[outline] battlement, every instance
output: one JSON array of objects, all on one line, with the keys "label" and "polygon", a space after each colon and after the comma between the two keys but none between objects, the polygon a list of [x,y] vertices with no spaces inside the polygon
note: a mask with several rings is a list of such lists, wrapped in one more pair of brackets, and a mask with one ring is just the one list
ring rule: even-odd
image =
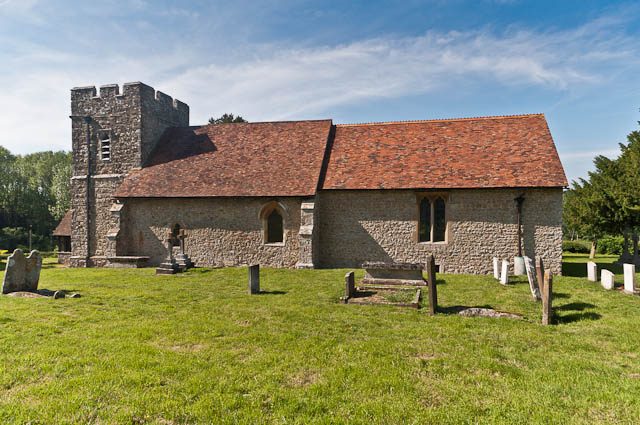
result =
[{"label": "battlement", "polygon": [[189,108],[187,104],[149,86],[141,82],[130,82],[122,85],[122,95],[118,84],[103,85],[99,87],[99,95],[95,86],[76,87],[71,89],[72,102],[84,103],[89,102],[101,102],[105,101],[116,102],[123,102],[128,101],[130,97],[140,97],[141,102],[151,106],[155,103],[159,109],[165,110],[171,108],[175,109],[176,111],[188,114]]}]

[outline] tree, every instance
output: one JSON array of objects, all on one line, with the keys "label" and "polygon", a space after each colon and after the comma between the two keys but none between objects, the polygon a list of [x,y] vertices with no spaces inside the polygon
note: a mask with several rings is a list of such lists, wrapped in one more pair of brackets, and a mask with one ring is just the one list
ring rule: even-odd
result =
[{"label": "tree", "polygon": [[248,122],[243,118],[239,115],[234,117],[235,116],[231,113],[224,113],[221,117],[217,118],[215,118],[211,117],[208,122],[210,124],[233,123]]}]

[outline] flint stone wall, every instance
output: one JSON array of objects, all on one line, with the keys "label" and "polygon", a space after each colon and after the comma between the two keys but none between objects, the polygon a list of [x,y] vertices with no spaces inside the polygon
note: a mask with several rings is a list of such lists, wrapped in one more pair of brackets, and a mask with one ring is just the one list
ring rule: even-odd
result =
[{"label": "flint stone wall", "polygon": [[294,268],[300,259],[300,243],[299,236],[302,198],[284,198],[275,200],[283,207],[284,243],[264,244],[264,225],[260,215],[262,208],[275,199],[253,198],[210,198],[206,199],[126,199],[124,219],[126,230],[124,243],[127,247],[127,255],[143,255],[151,257],[147,265],[151,266],[160,264],[166,256],[165,238],[169,230],[178,223],[188,236],[185,240],[185,251],[197,266],[218,267],[257,264],[264,266],[283,268]]},{"label": "flint stone wall", "polygon": [[533,258],[537,255],[543,258],[545,266],[557,274],[561,274],[562,244],[562,188],[548,189],[478,189],[441,191],[449,196],[446,203],[447,233],[446,242],[428,243],[417,243],[418,202],[416,192],[408,190],[336,191],[321,191],[319,198],[319,266],[325,268],[348,268],[359,267],[364,261],[378,261],[390,263],[424,263],[429,253],[434,255],[442,273],[457,273],[492,274],[492,257],[511,258],[517,254],[517,211],[514,199],[523,192],[525,197],[522,214],[524,254]]}]

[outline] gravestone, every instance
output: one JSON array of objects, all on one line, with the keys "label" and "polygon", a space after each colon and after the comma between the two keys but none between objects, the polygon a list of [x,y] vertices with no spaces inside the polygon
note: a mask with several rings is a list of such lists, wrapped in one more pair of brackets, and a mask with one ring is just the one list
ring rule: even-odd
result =
[{"label": "gravestone", "polygon": [[20,291],[33,292],[37,291],[42,262],[42,258],[38,250],[34,250],[26,257],[21,249],[16,249],[11,256],[8,257],[6,265],[2,289],[3,294]]},{"label": "gravestone", "polygon": [[356,292],[355,287],[355,282],[354,273],[355,272],[351,271],[345,275],[345,296],[347,299],[355,297]]},{"label": "gravestone", "polygon": [[601,273],[601,284],[604,289],[608,290],[612,290],[615,288],[614,279],[614,273],[608,270],[602,268]]},{"label": "gravestone", "polygon": [[425,286],[426,284],[423,278],[424,265],[420,263],[396,263],[374,262],[366,262],[361,265],[365,270],[365,277],[362,281],[362,285],[398,285]]},{"label": "gravestone", "polygon": [[531,292],[533,297],[536,301],[540,301],[542,298],[540,290],[538,283],[537,278],[534,262],[530,257],[525,256],[524,258],[526,271],[530,287]]},{"label": "gravestone", "polygon": [[514,275],[516,276],[525,275],[526,273],[524,258],[524,257],[519,256],[515,256],[514,259]]},{"label": "gravestone", "polygon": [[493,260],[493,265],[494,277],[497,281],[498,280],[500,279],[499,266],[499,261],[497,257],[494,257]]},{"label": "gravestone", "polygon": [[548,325],[551,323],[552,313],[552,280],[553,278],[551,270],[550,270],[545,273],[544,278],[544,289],[542,295],[543,312],[542,313],[542,325]]},{"label": "gravestone", "polygon": [[508,271],[509,263],[507,260],[503,260],[502,263],[502,268],[501,272],[500,283],[504,285],[508,284]]},{"label": "gravestone", "polygon": [[156,269],[156,274],[173,274],[177,273],[180,269],[173,256],[173,237],[170,231],[166,240],[167,244],[167,257],[163,263]]},{"label": "gravestone", "polygon": [[434,257],[431,253],[428,257],[426,266],[427,270],[427,279],[429,294],[429,299],[430,315],[435,315],[437,311],[437,295],[436,272],[436,266]]},{"label": "gravestone", "polygon": [[590,261],[588,262],[587,263],[587,279],[590,281],[596,282],[598,281],[597,276],[597,264],[594,262]]},{"label": "gravestone", "polygon": [[257,264],[248,267],[249,277],[249,294],[256,294],[260,292],[260,286],[259,265]]},{"label": "gravestone", "polygon": [[181,270],[185,270],[194,267],[194,266],[189,256],[185,252],[185,239],[187,236],[184,231],[184,229],[181,229],[178,234],[178,238],[180,246],[180,252],[175,258],[177,263]]},{"label": "gravestone", "polygon": [[538,282],[540,286],[540,290],[542,294],[544,287],[544,266],[542,258],[538,256],[536,256],[536,271]]},{"label": "gravestone", "polygon": [[635,294],[635,264],[623,264],[624,270],[624,293]]}]

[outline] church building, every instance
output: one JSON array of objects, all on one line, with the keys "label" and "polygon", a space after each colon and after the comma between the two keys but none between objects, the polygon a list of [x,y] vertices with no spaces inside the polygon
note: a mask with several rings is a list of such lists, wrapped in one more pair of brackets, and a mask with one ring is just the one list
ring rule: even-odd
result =
[{"label": "church building", "polygon": [[71,89],[73,177],[71,181],[70,254],[64,254],[70,266],[125,267],[157,266],[167,257],[167,244],[174,244],[181,230],[186,234],[185,250],[197,266],[235,266],[253,264],[282,268],[358,268],[366,261],[423,263],[433,253],[441,273],[490,273],[493,257],[512,259],[521,250],[524,256],[540,256],[554,273],[561,273],[562,193],[567,181],[545,118],[542,114],[362,124],[334,124],[331,119],[322,120],[238,123],[190,126],[188,105],[138,82],[115,85]]}]

